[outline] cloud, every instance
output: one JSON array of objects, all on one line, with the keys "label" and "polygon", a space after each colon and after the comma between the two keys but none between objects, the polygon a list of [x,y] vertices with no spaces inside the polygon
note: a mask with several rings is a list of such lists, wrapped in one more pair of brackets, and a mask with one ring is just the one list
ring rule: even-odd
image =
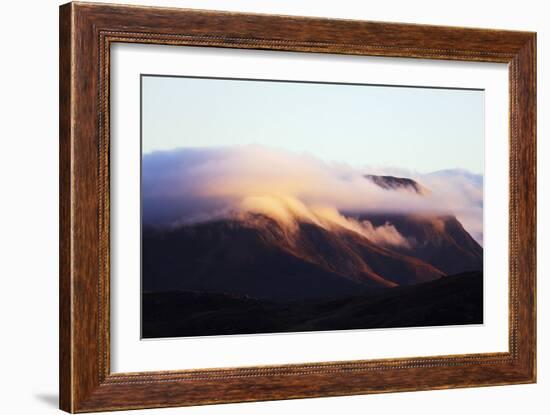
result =
[{"label": "cloud", "polygon": [[398,232],[394,226],[388,223],[379,226],[375,226],[367,220],[360,221],[353,218],[343,216],[334,207],[307,206],[297,199],[286,196],[252,196],[244,199],[239,208],[240,212],[258,213],[263,214],[275,220],[284,227],[287,232],[291,234],[297,230],[300,222],[306,222],[313,223],[325,229],[337,232],[342,229],[357,233],[380,245],[410,248],[410,242]]},{"label": "cloud", "polygon": [[143,218],[146,223],[188,223],[210,220],[241,212],[263,212],[289,226],[296,217],[328,227],[340,226],[363,234],[383,244],[404,245],[408,243],[390,223],[378,227],[350,218],[353,213],[379,212],[451,214],[456,215],[466,228],[478,241],[482,241],[483,234],[482,217],[483,185],[481,177],[461,170],[453,170],[424,174],[411,172],[406,176],[414,179],[431,191],[427,195],[418,195],[413,192],[382,189],[363,176],[374,171],[367,169],[358,169],[342,163],[326,162],[305,154],[301,154],[255,145],[224,148],[195,148],[150,153],[143,156],[142,175]]}]

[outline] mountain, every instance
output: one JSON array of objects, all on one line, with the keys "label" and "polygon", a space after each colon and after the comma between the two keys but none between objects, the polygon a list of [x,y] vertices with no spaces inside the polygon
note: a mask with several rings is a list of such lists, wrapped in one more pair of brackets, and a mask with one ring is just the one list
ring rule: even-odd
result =
[{"label": "mountain", "polygon": [[141,304],[143,337],[164,337],[325,330],[357,329],[483,323],[483,176],[456,169],[398,177],[405,170],[387,169],[388,175],[374,175],[346,164],[318,160],[314,156],[255,146],[232,146],[227,148],[179,149],[144,155],[142,165]]},{"label": "mountain", "polygon": [[166,229],[143,227],[143,287],[145,291],[171,291],[192,290],[216,293],[226,293],[278,301],[313,299],[343,296],[355,293],[422,283],[435,280],[450,274],[481,270],[483,256],[481,247],[468,234],[456,219],[450,216],[422,216],[388,214],[362,215],[357,219],[370,221],[375,226],[391,223],[410,243],[405,246],[382,246],[359,233],[344,227],[326,228],[312,222],[296,221],[296,228],[290,229],[266,215],[250,213],[230,218]]},{"label": "mountain", "polygon": [[376,226],[391,223],[401,235],[411,242],[407,248],[395,247],[396,251],[412,256],[432,265],[447,274],[456,274],[462,272],[482,270],[483,266],[483,249],[476,240],[475,241],[454,216],[444,215],[390,214],[365,214],[357,216],[361,220],[368,220]]},{"label": "mountain", "polygon": [[424,195],[430,192],[427,189],[414,180],[409,178],[398,177],[387,175],[376,175],[368,174],[363,176],[378,186],[386,190],[406,190],[411,191],[420,195]]},{"label": "mountain", "polygon": [[[277,226],[266,226],[262,231],[239,220],[227,219],[180,227],[172,230],[164,229],[142,228],[142,257],[143,291],[168,291],[191,290],[214,293],[225,293],[283,301],[334,295],[348,295],[361,289],[363,285],[318,264],[310,262],[290,253],[280,246],[284,243],[284,235]],[[283,240],[274,243],[279,236]]]}]

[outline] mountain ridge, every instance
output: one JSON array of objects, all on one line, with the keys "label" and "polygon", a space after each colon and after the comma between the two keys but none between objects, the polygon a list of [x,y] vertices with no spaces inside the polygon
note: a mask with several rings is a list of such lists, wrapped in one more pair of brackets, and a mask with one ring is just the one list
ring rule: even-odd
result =
[{"label": "mountain ridge", "polygon": [[415,180],[410,178],[400,177],[389,175],[383,175],[365,174],[364,177],[381,188],[387,190],[406,190],[411,191],[419,195],[424,195],[429,194],[429,190]]},{"label": "mountain ridge", "polygon": [[[412,247],[387,247],[374,243],[362,234],[344,227],[332,226],[329,230],[312,222],[298,221],[296,229],[290,230],[265,214],[249,213],[232,218],[176,227],[172,229],[143,228],[143,289],[155,291],[190,289],[208,292],[221,292],[258,297],[272,300],[318,298],[325,296],[342,296],[367,289],[413,285],[443,278],[449,274],[482,269],[482,249],[469,235],[455,218],[450,216],[433,216],[420,220],[413,215],[380,214],[359,216],[358,220],[369,220],[377,227],[389,222],[414,243]],[[461,239],[471,244],[463,248],[457,245]],[[442,252],[446,254],[445,261],[438,261]],[[449,225],[453,233],[445,234]],[[440,221],[444,227],[434,225]]]}]

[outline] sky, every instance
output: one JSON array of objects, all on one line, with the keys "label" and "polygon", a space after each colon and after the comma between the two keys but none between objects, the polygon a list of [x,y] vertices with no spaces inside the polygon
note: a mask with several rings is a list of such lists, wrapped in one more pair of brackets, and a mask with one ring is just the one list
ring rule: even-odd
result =
[{"label": "sky", "polygon": [[142,143],[143,153],[180,148],[214,148],[256,144],[312,156],[323,161],[344,163],[355,168],[366,166],[391,167],[423,173],[446,169],[464,169],[477,174],[483,174],[484,144],[484,92],[479,90],[466,90],[291,82],[142,76]]}]

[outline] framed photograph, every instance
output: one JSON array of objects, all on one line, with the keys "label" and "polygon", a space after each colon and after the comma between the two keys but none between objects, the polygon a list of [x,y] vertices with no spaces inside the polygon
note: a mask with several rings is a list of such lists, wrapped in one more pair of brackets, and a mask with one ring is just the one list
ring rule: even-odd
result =
[{"label": "framed photograph", "polygon": [[536,34],[527,32],[98,4],[70,3],[60,7],[60,407],[68,413],[527,383],[536,382],[535,266],[536,256]]}]

